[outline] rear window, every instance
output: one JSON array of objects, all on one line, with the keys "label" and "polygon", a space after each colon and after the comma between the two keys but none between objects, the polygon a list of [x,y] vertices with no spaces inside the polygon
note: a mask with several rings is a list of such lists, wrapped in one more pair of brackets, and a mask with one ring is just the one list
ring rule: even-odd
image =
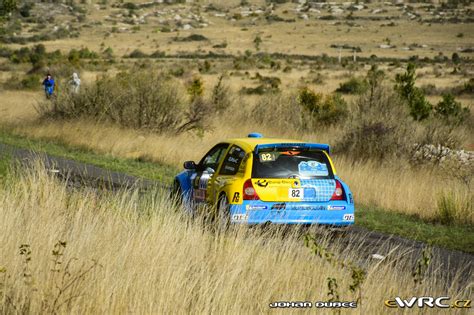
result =
[{"label": "rear window", "polygon": [[253,161],[252,178],[319,178],[324,179],[335,178],[327,156],[321,150],[305,150],[285,149],[260,151],[257,154],[253,153]]}]

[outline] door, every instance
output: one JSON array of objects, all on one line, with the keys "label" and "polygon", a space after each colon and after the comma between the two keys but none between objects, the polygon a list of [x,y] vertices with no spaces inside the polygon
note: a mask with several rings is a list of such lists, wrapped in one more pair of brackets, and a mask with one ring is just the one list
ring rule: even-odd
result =
[{"label": "door", "polygon": [[201,160],[197,166],[196,173],[191,177],[191,181],[193,188],[193,193],[192,198],[194,202],[199,203],[205,202],[207,198],[207,189],[211,179],[217,170],[229,145],[228,143],[222,143],[213,147]]}]

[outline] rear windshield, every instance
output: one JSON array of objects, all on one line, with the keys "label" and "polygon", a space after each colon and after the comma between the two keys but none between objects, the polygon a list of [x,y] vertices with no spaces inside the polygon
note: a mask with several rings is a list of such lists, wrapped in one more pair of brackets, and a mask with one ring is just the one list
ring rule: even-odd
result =
[{"label": "rear windshield", "polygon": [[252,178],[321,178],[323,179],[334,178],[333,172],[327,157],[321,150],[306,150],[284,149],[274,150],[272,149],[267,151],[259,151],[258,154],[253,153],[253,161]]}]

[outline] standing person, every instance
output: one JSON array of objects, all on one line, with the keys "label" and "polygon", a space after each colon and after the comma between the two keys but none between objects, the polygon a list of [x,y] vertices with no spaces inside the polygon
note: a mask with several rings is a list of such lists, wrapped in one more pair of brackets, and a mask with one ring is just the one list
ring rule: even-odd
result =
[{"label": "standing person", "polygon": [[80,87],[81,81],[77,73],[73,73],[72,78],[70,82],[71,87],[71,91],[74,93],[78,93]]},{"label": "standing person", "polygon": [[48,73],[42,84],[44,85],[45,93],[47,99],[48,99],[52,97],[54,92],[55,82],[53,78],[50,73]]}]

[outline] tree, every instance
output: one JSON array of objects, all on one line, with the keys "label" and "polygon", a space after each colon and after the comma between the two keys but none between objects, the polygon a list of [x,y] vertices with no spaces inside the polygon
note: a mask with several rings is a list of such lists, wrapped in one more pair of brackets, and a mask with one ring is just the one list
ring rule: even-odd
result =
[{"label": "tree", "polygon": [[420,121],[428,118],[430,114],[432,109],[432,105],[427,101],[424,94],[421,89],[415,86],[416,77],[415,73],[416,67],[412,62],[407,65],[407,71],[403,74],[396,74],[396,89],[401,97],[406,101],[408,105],[410,110],[410,114],[415,120]]}]

